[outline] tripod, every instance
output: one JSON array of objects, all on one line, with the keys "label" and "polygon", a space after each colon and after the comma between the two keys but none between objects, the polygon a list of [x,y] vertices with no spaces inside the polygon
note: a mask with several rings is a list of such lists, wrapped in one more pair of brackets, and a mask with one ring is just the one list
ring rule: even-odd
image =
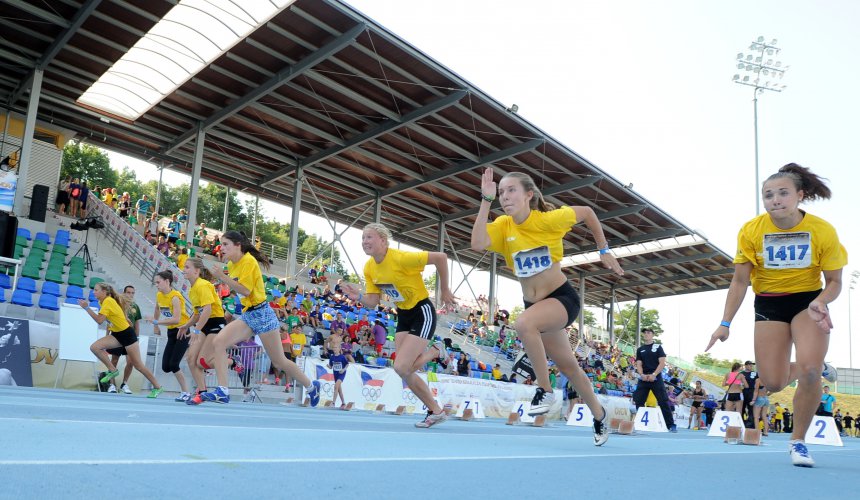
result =
[{"label": "tripod", "polygon": [[89,225],[86,225],[83,229],[85,232],[85,242],[74,255],[73,258],[78,257],[81,253],[85,264],[85,269],[91,271],[93,270],[92,263],[92,259],[87,246],[89,230]]}]

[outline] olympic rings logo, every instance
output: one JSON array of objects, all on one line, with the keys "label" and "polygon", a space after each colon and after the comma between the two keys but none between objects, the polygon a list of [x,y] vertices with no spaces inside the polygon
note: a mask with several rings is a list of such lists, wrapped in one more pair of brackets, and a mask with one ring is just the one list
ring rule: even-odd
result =
[{"label": "olympic rings logo", "polygon": [[362,388],[362,395],[366,401],[375,401],[381,397],[382,389],[380,388],[368,387],[366,386]]},{"label": "olympic rings logo", "polygon": [[322,384],[322,390],[325,395],[330,396],[333,394],[333,386],[330,382],[326,382]]},{"label": "olympic rings logo", "polygon": [[402,392],[402,399],[406,402],[411,403],[409,404],[414,404],[417,402],[417,398],[411,390],[405,389]]}]

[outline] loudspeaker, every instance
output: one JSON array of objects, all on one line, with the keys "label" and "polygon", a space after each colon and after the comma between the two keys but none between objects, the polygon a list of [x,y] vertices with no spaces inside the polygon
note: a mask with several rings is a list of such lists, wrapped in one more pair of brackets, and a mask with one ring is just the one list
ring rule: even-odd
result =
[{"label": "loudspeaker", "polygon": [[0,211],[0,256],[8,258],[14,258],[15,244],[17,234],[18,222],[18,218],[6,212]]},{"label": "loudspeaker", "polygon": [[33,188],[30,207],[29,219],[45,223],[49,191],[49,187],[44,185],[34,185]]}]

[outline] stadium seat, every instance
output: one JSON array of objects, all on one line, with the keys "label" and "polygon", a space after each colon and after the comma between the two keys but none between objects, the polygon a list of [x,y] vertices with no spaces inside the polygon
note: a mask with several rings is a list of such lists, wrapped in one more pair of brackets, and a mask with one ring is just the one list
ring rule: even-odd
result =
[{"label": "stadium seat", "polygon": [[86,298],[84,296],[83,289],[79,286],[72,285],[70,284],[67,288],[66,293],[66,297],[69,298],[75,299],[75,301]]},{"label": "stadium seat", "polygon": [[70,297],[67,297],[64,302],[64,304],[77,305],[78,305],[78,299]]},{"label": "stadium seat", "polygon": [[13,294],[10,301],[13,304],[19,305],[27,307],[32,307],[33,305],[31,292],[18,288]]},{"label": "stadium seat", "polygon": [[49,234],[44,232],[37,232],[35,238],[36,241],[44,241],[44,242],[49,244],[51,243],[51,239]]},{"label": "stadium seat", "polygon": [[34,279],[23,277],[18,279],[17,289],[27,291],[32,293],[36,293],[36,283]]},{"label": "stadium seat", "polygon": [[28,241],[32,240],[31,239],[31,234],[29,229],[19,227],[17,230],[17,236],[23,237],[24,238]]},{"label": "stadium seat", "polygon": [[2,288],[0,288],[0,303],[5,303],[6,301],[5,294],[6,296],[6,289]]},{"label": "stadium seat", "polygon": [[12,281],[11,277],[5,274],[0,274],[0,288],[5,289],[11,289],[12,287]]},{"label": "stadium seat", "polygon": [[97,301],[97,298],[95,297],[93,289],[90,289],[89,292],[88,296],[88,300],[91,302],[93,301]]},{"label": "stadium seat", "polygon": [[42,294],[39,300],[38,304],[39,308],[44,309],[55,311],[59,310],[59,304],[58,306],[57,296],[51,295]]},{"label": "stadium seat", "polygon": [[105,281],[103,278],[95,276],[94,276],[90,278],[89,283],[89,288],[93,288],[97,283]]},{"label": "stadium seat", "polygon": [[55,282],[45,281],[43,284],[41,292],[43,296],[48,295],[52,296],[57,297],[61,296],[59,285]]}]

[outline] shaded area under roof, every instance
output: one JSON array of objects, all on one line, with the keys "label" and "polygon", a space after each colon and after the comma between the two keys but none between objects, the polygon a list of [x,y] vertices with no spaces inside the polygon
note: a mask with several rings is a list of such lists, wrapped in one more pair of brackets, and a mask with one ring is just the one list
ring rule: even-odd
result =
[{"label": "shaded area under roof", "polygon": [[[402,243],[425,249],[437,249],[440,224],[444,224],[446,251],[466,264],[487,269],[490,257],[469,248],[470,231],[478,205],[481,169],[491,164],[498,172],[528,172],[551,203],[591,206],[600,217],[611,247],[696,235],[689,228],[471,84],[359,12],[338,1],[298,0],[214,61],[132,123],[75,104],[80,95],[169,11],[174,1],[77,1],[0,0],[0,59],[4,60],[0,81],[0,101],[9,103],[14,111],[25,113],[28,83],[35,67],[45,68],[38,117],[74,131],[96,145],[190,173],[197,129],[206,131],[202,178],[291,206],[298,170],[303,178],[302,210],[360,227],[374,220],[373,204],[382,199],[381,219]],[[618,301],[728,288],[733,269],[730,257],[707,241],[696,244],[620,257],[627,276],[616,277],[593,262],[565,269],[574,284],[585,278],[588,304],[606,304],[614,288]],[[564,238],[565,256],[596,250],[587,229],[579,224]],[[499,266],[502,276],[513,275]]]}]

